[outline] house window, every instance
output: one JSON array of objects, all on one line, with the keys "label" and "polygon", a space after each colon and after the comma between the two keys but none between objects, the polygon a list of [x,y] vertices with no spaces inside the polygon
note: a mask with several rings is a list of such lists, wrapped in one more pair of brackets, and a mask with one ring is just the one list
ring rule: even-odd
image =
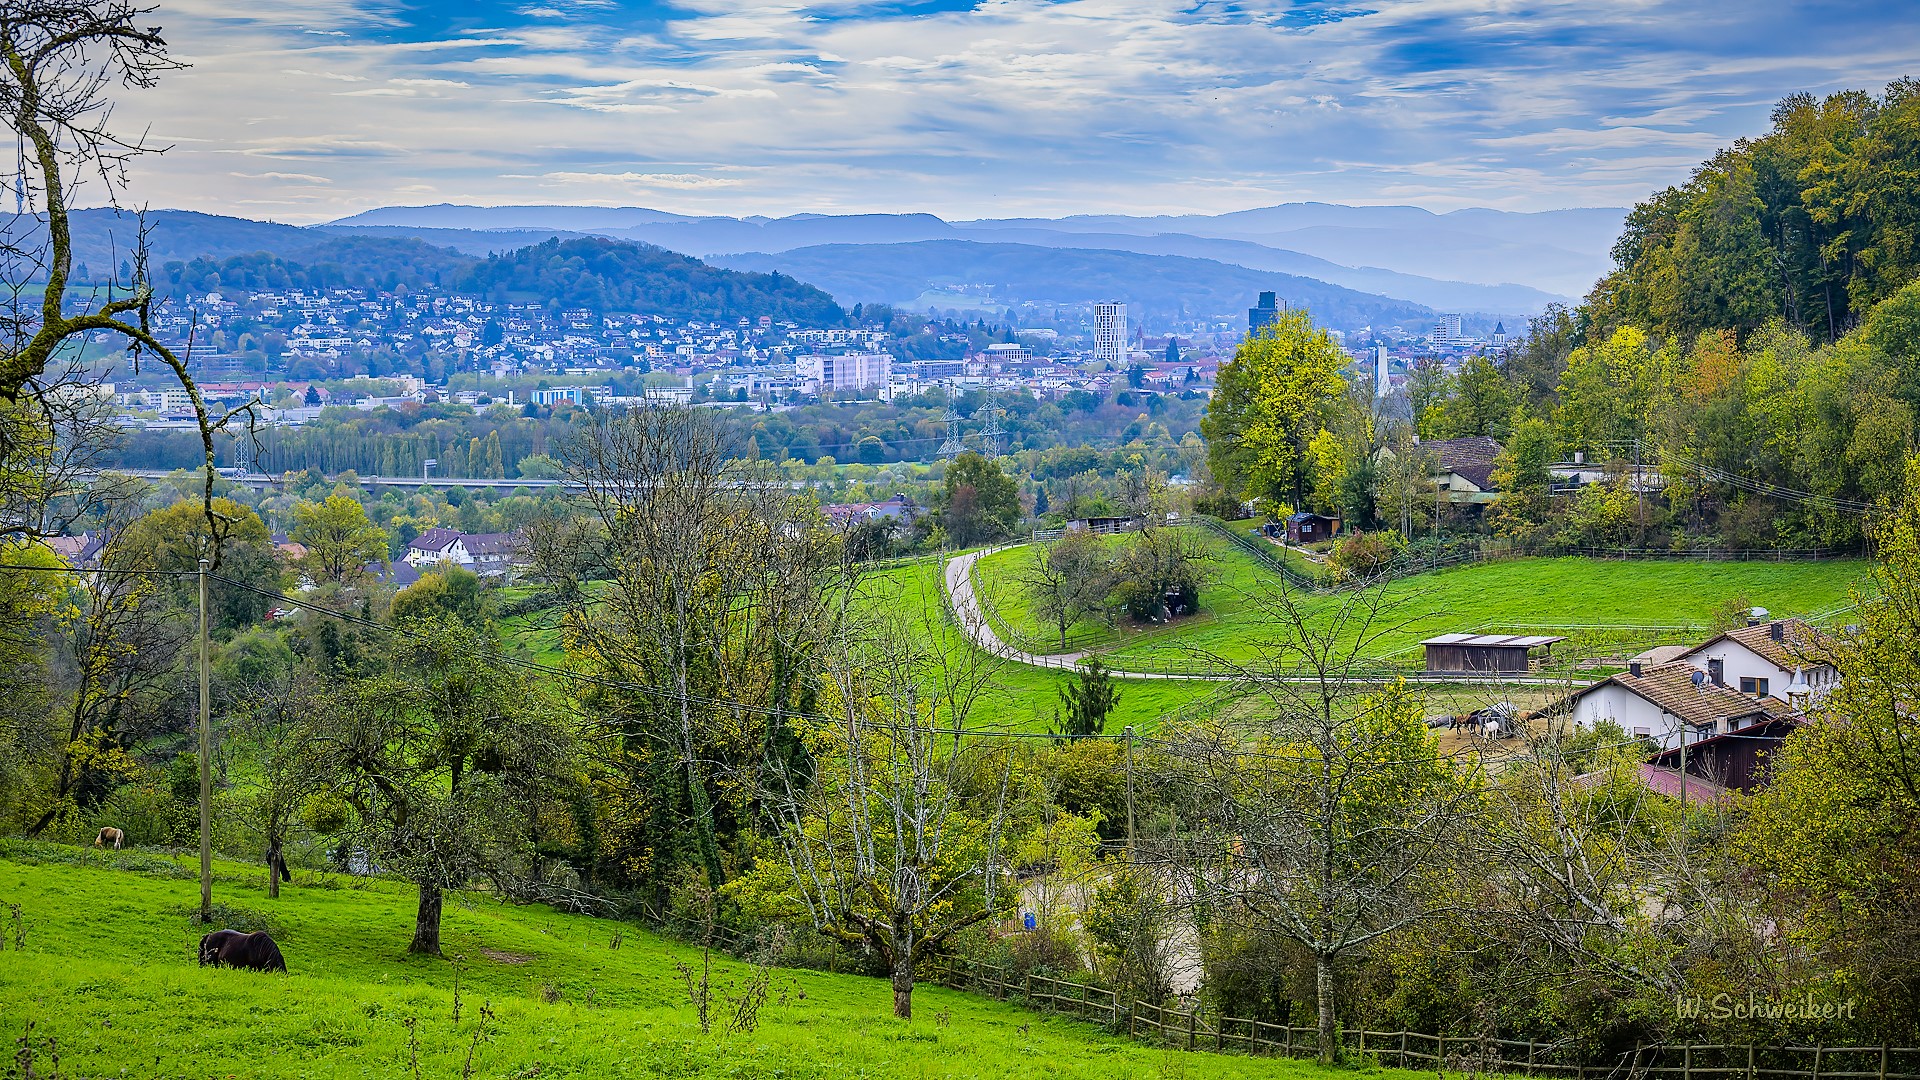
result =
[{"label": "house window", "polygon": [[1769,691],[1769,680],[1762,678],[1750,678],[1742,677],[1740,681],[1740,693],[1766,697]]}]

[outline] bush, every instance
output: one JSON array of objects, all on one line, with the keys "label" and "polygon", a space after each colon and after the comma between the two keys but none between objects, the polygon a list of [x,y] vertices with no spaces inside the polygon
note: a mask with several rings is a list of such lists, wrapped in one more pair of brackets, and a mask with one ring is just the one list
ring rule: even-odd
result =
[{"label": "bush", "polygon": [[1338,541],[1330,558],[1330,563],[1338,580],[1347,581],[1370,578],[1382,572],[1394,557],[1394,548],[1380,533],[1354,533]]}]

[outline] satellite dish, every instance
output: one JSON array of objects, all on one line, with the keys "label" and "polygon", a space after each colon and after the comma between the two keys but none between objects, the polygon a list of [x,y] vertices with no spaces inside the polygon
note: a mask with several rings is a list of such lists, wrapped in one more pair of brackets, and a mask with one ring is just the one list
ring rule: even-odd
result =
[{"label": "satellite dish", "polygon": [[1697,688],[1701,688],[1707,683],[1707,677],[1706,673],[1696,670],[1691,673],[1690,678],[1693,685]]}]

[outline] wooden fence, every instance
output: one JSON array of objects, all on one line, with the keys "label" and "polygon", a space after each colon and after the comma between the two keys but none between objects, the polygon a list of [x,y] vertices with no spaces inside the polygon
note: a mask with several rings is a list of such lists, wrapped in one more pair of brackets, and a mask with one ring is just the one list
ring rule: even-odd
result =
[{"label": "wooden fence", "polygon": [[[1589,1059],[1572,1044],[1345,1028],[1337,1036],[1343,1050],[1386,1066],[1435,1072],[1490,1073],[1605,1080],[1920,1080],[1920,1048],[1799,1046],[1784,1044],[1730,1044],[1646,1045],[1606,1060]],[[1310,1058],[1318,1053],[1318,1029],[1207,1014],[1197,1006],[1184,1011],[1138,1000],[1126,1001],[1114,990],[1035,974],[1014,978],[996,965],[977,965],[968,971],[944,967],[930,973],[936,983],[1087,1020],[1155,1045],[1185,1050]]]}]

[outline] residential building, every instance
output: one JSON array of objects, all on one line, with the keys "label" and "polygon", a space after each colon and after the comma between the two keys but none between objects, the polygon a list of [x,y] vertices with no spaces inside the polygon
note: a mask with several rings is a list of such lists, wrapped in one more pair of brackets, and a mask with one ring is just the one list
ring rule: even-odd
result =
[{"label": "residential building", "polygon": [[1455,503],[1486,503],[1497,501],[1499,496],[1491,477],[1497,457],[1503,449],[1497,441],[1487,435],[1424,442],[1420,445],[1435,456],[1436,467],[1433,479],[1437,489],[1447,501]]},{"label": "residential building", "polygon": [[482,576],[492,576],[506,573],[513,566],[518,537],[510,533],[468,534],[445,528],[432,528],[421,533],[409,542],[403,561],[416,568],[445,563],[462,567]]},{"label": "residential building", "polygon": [[1575,727],[1591,727],[1608,720],[1619,725],[1628,735],[1650,738],[1663,750],[1764,725],[1790,713],[1784,703],[1773,698],[1744,695],[1712,681],[1705,672],[1683,661],[1651,666],[1634,663],[1625,671],[1590,686],[1566,698],[1555,711],[1564,713]]},{"label": "residential building", "polygon": [[840,355],[809,354],[796,358],[796,375],[803,384],[811,383],[815,392],[870,389],[886,385],[891,376],[893,357],[886,353],[851,353]]},{"label": "residential building", "polygon": [[1464,336],[1462,332],[1462,315],[1458,313],[1444,313],[1439,316],[1430,337],[1431,343],[1437,347],[1449,346],[1461,342]]},{"label": "residential building", "polygon": [[1803,708],[1824,698],[1838,682],[1838,671],[1823,654],[1829,638],[1801,620],[1752,621],[1746,626],[1730,630],[1683,654],[1679,659],[1706,673],[1713,683],[1752,697],[1773,697]]},{"label": "residential building", "polygon": [[1097,363],[1110,365],[1117,370],[1126,367],[1130,350],[1126,304],[1117,302],[1103,302],[1094,304],[1094,349],[1093,360]]}]

